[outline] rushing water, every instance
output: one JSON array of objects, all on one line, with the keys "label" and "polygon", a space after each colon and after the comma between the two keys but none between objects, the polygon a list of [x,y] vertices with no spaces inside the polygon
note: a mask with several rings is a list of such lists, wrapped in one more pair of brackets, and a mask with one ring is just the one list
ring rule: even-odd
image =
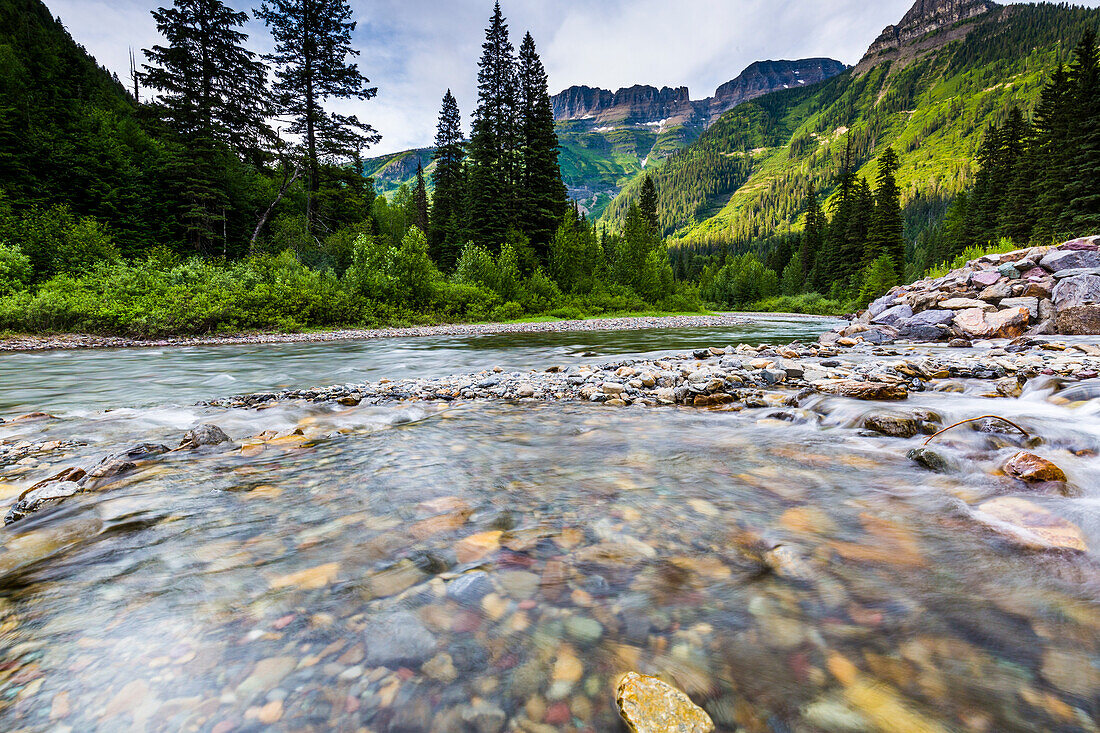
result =
[{"label": "rushing water", "polygon": [[[234,448],[170,454],[105,491],[78,496],[55,510],[4,529],[0,566],[0,729],[152,730],[585,731],[620,731],[612,693],[616,676],[629,669],[664,675],[706,708],[722,731],[1093,731],[1100,715],[1100,611],[1095,552],[1073,557],[1029,554],[975,524],[967,506],[1015,490],[993,470],[1021,444],[1018,437],[961,430],[939,440],[956,473],[929,474],[904,457],[919,441],[867,436],[853,427],[870,405],[823,397],[823,422],[779,422],[763,412],[515,404],[338,408],[298,403],[245,412],[178,406],[86,413],[104,379],[85,381],[80,417],[0,426],[4,438],[73,439],[88,443],[54,466],[9,467],[6,495],[65,464],[85,465],[119,446],[148,439],[167,443],[198,422],[215,422],[239,442]],[[1044,438],[1042,451],[1064,468],[1081,495],[1030,497],[1080,526],[1094,551],[1100,544],[1100,411],[1091,405],[1061,406],[1038,384],[1017,401],[998,401],[996,410]],[[436,353],[422,354],[439,371],[527,364],[541,348],[555,364],[582,348],[609,354],[668,346],[649,334],[616,334],[613,345],[585,334],[467,354],[449,365]],[[924,393],[911,400],[951,421],[989,412],[989,402],[970,392]],[[791,565],[781,576],[760,573],[759,549],[783,546]],[[225,358],[260,364],[260,352],[224,346],[208,371],[226,373]],[[271,355],[271,369],[314,381],[324,365],[285,366]],[[171,354],[125,354],[131,375]],[[101,354],[81,353],[68,358],[102,370]],[[327,345],[332,368],[349,345]],[[677,345],[716,341],[683,333]],[[283,436],[263,443],[246,439],[267,431]],[[380,341],[371,366],[385,359]]]}]

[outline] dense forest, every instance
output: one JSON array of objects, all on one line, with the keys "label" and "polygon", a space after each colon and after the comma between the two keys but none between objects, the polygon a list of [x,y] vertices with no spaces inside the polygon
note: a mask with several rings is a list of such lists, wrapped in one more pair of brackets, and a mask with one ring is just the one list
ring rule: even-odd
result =
[{"label": "dense forest", "polygon": [[336,100],[369,101],[377,91],[355,62],[354,24],[347,0],[264,0],[252,13],[270,32],[270,54],[254,53],[244,29],[250,17],[218,0],[179,0],[151,11],[161,36],[124,84],[96,64],[39,0],[0,0],[0,331],[82,331],[142,335],[554,316],[565,317],[644,310],[687,311],[710,307],[847,312],[890,288],[983,247],[1016,245],[1100,232],[1100,73],[1095,32],[1100,12],[1060,5],[1020,6],[1007,16],[979,22],[967,37],[896,70],[888,62],[810,86],[770,94],[734,109],[650,174],[640,175],[595,223],[566,197],[546,73],[530,32],[516,50],[498,3],[486,28],[470,135],[465,135],[459,102],[449,90],[444,94],[428,173],[419,157],[416,182],[380,197],[364,172],[362,155],[380,136],[365,120],[333,111]]},{"label": "dense forest", "polygon": [[[455,98],[447,92],[440,121],[431,197],[422,173],[416,188],[383,199],[363,174],[361,154],[380,138],[367,122],[332,110],[334,100],[370,100],[377,92],[355,63],[354,24],[347,0],[265,0],[253,12],[269,31],[274,50],[262,57],[248,48],[247,15],[218,0],[181,0],[151,11],[163,41],[147,50],[126,86],[97,65],[38,0],[0,0],[0,329],[23,331],[69,330],[145,334],[514,318],[541,313],[571,316],[648,309],[698,309],[692,288],[674,284],[666,251],[652,226],[632,226],[603,237],[566,201],[544,68],[529,33],[516,53],[499,4],[490,20],[479,70],[479,97],[468,142]],[[651,221],[636,211],[633,222]]]}]

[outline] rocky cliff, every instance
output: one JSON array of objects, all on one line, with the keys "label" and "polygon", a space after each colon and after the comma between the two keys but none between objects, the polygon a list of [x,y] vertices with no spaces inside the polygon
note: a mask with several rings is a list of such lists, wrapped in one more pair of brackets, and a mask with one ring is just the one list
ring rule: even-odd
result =
[{"label": "rocky cliff", "polygon": [[986,14],[1002,7],[991,0],[918,0],[897,25],[888,26],[872,44],[857,69],[862,71],[882,61],[905,56],[906,46],[913,52],[919,52],[948,43],[964,36],[968,29],[960,24]]},{"label": "rocky cliff", "polygon": [[984,256],[940,278],[920,281],[897,288],[873,303],[849,327],[822,337],[827,342],[845,338],[879,344],[900,340],[911,341],[969,340],[1057,334],[1074,335],[1100,334],[1100,237],[1091,237],[1064,243],[1056,247],[1038,247]]},{"label": "rocky cliff", "polygon": [[728,110],[742,103],[777,90],[817,83],[843,72],[847,67],[840,62],[830,59],[815,58],[796,61],[765,61],[752,64],[736,78],[718,88],[713,97],[692,101],[687,87],[661,88],[639,85],[614,91],[584,86],[570,87],[552,98],[555,117],[558,122],[587,120],[596,125],[639,124],[682,124],[693,123],[708,125]]}]

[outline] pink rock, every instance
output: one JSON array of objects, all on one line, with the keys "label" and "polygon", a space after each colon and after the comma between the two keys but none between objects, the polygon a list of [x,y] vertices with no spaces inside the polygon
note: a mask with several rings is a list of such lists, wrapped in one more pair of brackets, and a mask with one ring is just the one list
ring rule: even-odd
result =
[{"label": "pink rock", "polygon": [[1035,267],[1022,274],[1023,278],[1035,281],[1041,280],[1047,276],[1047,272],[1041,267]]},{"label": "pink rock", "polygon": [[970,282],[973,283],[988,286],[992,285],[1000,280],[1002,276],[997,270],[985,270],[971,275]]},{"label": "pink rock", "polygon": [[987,321],[985,312],[981,309],[977,308],[973,308],[960,311],[955,315],[954,322],[955,326],[967,336],[971,338],[986,338],[990,336],[992,332],[992,328]]}]

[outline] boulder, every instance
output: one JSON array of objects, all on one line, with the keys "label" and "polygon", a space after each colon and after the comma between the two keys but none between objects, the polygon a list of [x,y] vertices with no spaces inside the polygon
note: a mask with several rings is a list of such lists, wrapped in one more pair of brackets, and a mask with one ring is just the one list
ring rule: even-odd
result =
[{"label": "boulder", "polygon": [[1066,270],[1089,268],[1100,268],[1100,252],[1092,250],[1064,249],[1059,249],[1048,254],[1041,260],[1040,265],[1047,270],[1056,273]]},{"label": "boulder", "polygon": [[990,286],[997,282],[1002,278],[1002,274],[996,270],[987,270],[974,273],[969,277],[969,283],[982,286]]},{"label": "boulder", "polygon": [[954,318],[954,325],[959,331],[969,338],[986,338],[991,335],[992,329],[986,319],[986,313],[981,309],[973,308],[958,312]]},{"label": "boulder", "polygon": [[1023,335],[1028,326],[1030,314],[1026,306],[1002,310],[986,316],[986,321],[994,337],[1003,338],[1015,338]]},{"label": "boulder", "polygon": [[181,442],[179,448],[182,449],[196,449],[202,446],[217,445],[230,441],[229,437],[219,428],[215,425],[211,424],[203,424],[187,432]]},{"label": "boulder", "polygon": [[897,298],[896,294],[888,294],[872,302],[868,307],[868,312],[872,319],[875,318],[893,306],[897,304]]},{"label": "boulder", "polygon": [[616,689],[616,701],[620,714],[628,729],[634,733],[712,733],[715,729],[714,723],[705,711],[693,703],[686,694],[657,678],[643,675],[629,671],[621,679]]},{"label": "boulder", "polygon": [[1029,282],[1021,293],[1021,297],[1034,297],[1041,300],[1051,298],[1052,292],[1053,284],[1045,281],[1040,282]]},{"label": "boulder", "polygon": [[1100,306],[1083,306],[1072,308],[1060,309],[1053,323],[1053,332],[1066,335],[1093,335],[1100,334]]},{"label": "boulder", "polygon": [[1009,309],[1022,307],[1027,309],[1029,314],[1032,319],[1038,319],[1039,315],[1039,299],[1035,297],[1021,297],[1017,298],[1006,298],[1000,301],[1000,307],[1003,309]]},{"label": "boulder", "polygon": [[900,401],[908,398],[908,391],[904,384],[891,384],[876,382],[865,382],[854,380],[838,380],[818,386],[818,390],[826,394],[841,396],[862,400],[875,401]]},{"label": "boulder", "polygon": [[1022,451],[1012,456],[1001,466],[1006,475],[1028,483],[1063,482],[1067,481],[1066,474],[1056,465],[1048,460],[1029,452]]},{"label": "boulder", "polygon": [[1000,275],[1011,280],[1019,278],[1021,274],[1014,263],[1005,263],[1000,265],[997,269]]},{"label": "boulder", "polygon": [[980,300],[987,301],[999,300],[1012,296],[1012,283],[1006,280],[1003,280],[984,289],[978,296]]},{"label": "boulder", "polygon": [[1084,275],[1100,275],[1100,268],[1076,268],[1059,271],[1053,274],[1054,280],[1062,280],[1067,278],[1083,276]]},{"label": "boulder", "polygon": [[1060,280],[1053,290],[1053,302],[1059,310],[1083,306],[1100,304],[1100,276],[1092,275],[1082,275]]},{"label": "boulder", "polygon": [[889,308],[874,317],[871,322],[880,325],[896,326],[901,321],[911,317],[914,315],[913,309],[907,304],[901,304]]},{"label": "boulder", "polygon": [[996,311],[996,306],[981,300],[966,298],[952,298],[939,302],[939,308],[958,311],[975,309],[985,311]]}]

